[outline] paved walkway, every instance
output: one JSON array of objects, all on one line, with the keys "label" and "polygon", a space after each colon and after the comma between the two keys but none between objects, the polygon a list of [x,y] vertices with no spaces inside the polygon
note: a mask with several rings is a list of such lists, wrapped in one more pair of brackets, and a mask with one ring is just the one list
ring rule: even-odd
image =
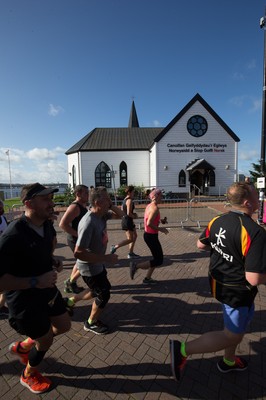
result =
[{"label": "paved walkway", "polygon": [[[190,358],[185,369],[181,382],[177,384],[171,377],[169,363],[169,338],[193,339],[205,331],[222,329],[219,305],[210,297],[207,278],[208,253],[197,251],[195,244],[200,231],[197,227],[190,226],[185,228],[171,228],[168,236],[161,235],[160,239],[165,252],[165,265],[154,272],[154,277],[160,281],[157,286],[149,287],[142,285],[144,271],[137,272],[134,282],[129,277],[129,272],[126,247],[119,249],[120,266],[107,269],[112,286],[112,293],[109,305],[103,315],[103,319],[111,328],[111,333],[105,336],[98,336],[83,330],[83,322],[89,313],[90,305],[83,301],[77,306],[73,318],[71,331],[55,339],[54,343],[41,365],[41,371],[52,379],[53,385],[51,391],[38,397],[45,399],[90,400],[126,400],[219,399],[223,400],[266,399],[266,288],[262,286],[256,300],[256,313],[250,329],[239,349],[239,354],[249,359],[249,370],[239,373],[221,374],[216,367],[216,363],[222,353],[196,355]],[[37,397],[31,393],[18,382],[22,368],[18,361],[12,358],[8,352],[8,344],[21,338],[9,327],[7,320],[3,318],[0,322],[0,337],[1,341],[0,358],[0,398],[11,399],[29,400]],[[58,287],[63,290],[63,281],[68,277],[73,265],[73,259],[66,243],[65,235],[58,230],[58,247],[55,253],[63,259],[65,267],[58,280]],[[145,257],[150,256],[142,237],[142,230],[139,234],[135,251]],[[110,224],[108,243],[112,244],[124,238],[124,233],[119,230],[114,230]]]}]

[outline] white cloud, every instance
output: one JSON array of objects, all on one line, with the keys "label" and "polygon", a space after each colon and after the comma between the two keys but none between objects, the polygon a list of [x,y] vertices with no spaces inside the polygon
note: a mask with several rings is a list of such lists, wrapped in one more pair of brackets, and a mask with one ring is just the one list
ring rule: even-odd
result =
[{"label": "white cloud", "polygon": [[[11,162],[16,162],[16,163],[20,162],[22,157],[23,157],[23,152],[20,150],[16,150],[14,153],[13,149],[9,149],[0,148],[0,162],[4,162],[2,163],[8,162],[8,158],[11,164]],[[8,157],[6,153],[8,149],[9,150],[9,155]],[[1,171],[1,166],[0,169]]]},{"label": "white cloud", "polygon": [[247,74],[251,71],[257,68],[256,60],[255,59],[251,59],[244,65],[242,69],[244,69],[246,73],[242,72],[236,71],[232,74],[232,79],[238,81],[242,81],[246,79],[247,78]]},{"label": "white cloud", "polygon": [[45,160],[49,160],[56,159],[58,156],[59,155],[65,152],[65,149],[58,147],[53,149],[41,148],[36,148],[29,150],[26,154],[26,155],[29,159],[36,160],[40,160],[38,161]]},{"label": "white cloud", "polygon": [[236,96],[229,99],[229,103],[238,108],[246,107],[248,112],[251,113],[253,113],[261,109],[262,106],[261,99],[252,98],[252,97],[247,95],[243,95],[241,96]]},{"label": "white cloud", "polygon": [[[66,149],[59,147],[51,149],[43,148],[36,148],[25,151],[18,149],[10,149],[9,155],[10,157],[10,166],[12,183],[30,183],[34,182],[49,183],[58,183],[56,182],[64,183],[68,182],[67,165],[67,158],[65,154]],[[4,148],[0,148],[0,178],[2,183],[9,183],[10,180],[8,159],[5,153],[8,150]]]},{"label": "white cloud", "polygon": [[254,141],[249,147],[248,144],[246,144],[240,143],[238,158],[238,172],[239,174],[243,174],[248,176],[250,170],[253,170],[252,164],[255,163],[255,164],[259,163],[260,156],[260,152],[258,144]]},{"label": "white cloud", "polygon": [[161,124],[158,120],[154,120],[153,122],[153,126],[158,127],[162,126],[161,125]]},{"label": "white cloud", "polygon": [[254,59],[250,60],[247,64],[247,69],[250,70],[255,69],[257,65],[256,66],[256,61],[257,60]]},{"label": "white cloud", "polygon": [[239,160],[243,160],[247,161],[256,162],[256,161],[259,157],[259,153],[258,150],[252,149],[254,150],[250,149],[252,150],[241,150],[239,153]]},{"label": "white cloud", "polygon": [[251,113],[255,112],[259,110],[261,111],[262,107],[262,100],[260,99],[251,99],[251,106],[248,111]]},{"label": "white cloud", "polygon": [[242,107],[247,97],[248,96],[243,95],[241,96],[236,96],[230,99],[229,98],[229,103],[237,107]]},{"label": "white cloud", "polygon": [[233,79],[236,80],[244,80],[244,78],[245,78],[243,73],[238,72],[234,72],[233,75]]},{"label": "white cloud", "polygon": [[36,160],[42,160],[46,159],[47,160],[55,157],[52,151],[45,148],[34,148],[26,153],[29,159]]},{"label": "white cloud", "polygon": [[54,106],[53,104],[49,104],[49,108],[48,113],[50,116],[56,117],[59,113],[63,113],[64,111],[64,109],[60,106]]}]

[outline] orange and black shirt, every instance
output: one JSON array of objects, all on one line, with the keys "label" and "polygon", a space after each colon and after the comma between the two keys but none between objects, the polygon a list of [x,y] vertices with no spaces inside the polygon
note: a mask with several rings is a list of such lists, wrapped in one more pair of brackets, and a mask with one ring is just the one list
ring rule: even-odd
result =
[{"label": "orange and black shirt", "polygon": [[235,211],[230,212],[217,217],[211,220],[199,239],[204,244],[209,245],[211,249],[209,271],[212,294],[218,300],[234,307],[250,305],[253,301],[257,292],[257,288],[250,285],[245,278],[245,272],[266,273],[266,233],[264,229],[254,222],[250,216],[241,212]]}]

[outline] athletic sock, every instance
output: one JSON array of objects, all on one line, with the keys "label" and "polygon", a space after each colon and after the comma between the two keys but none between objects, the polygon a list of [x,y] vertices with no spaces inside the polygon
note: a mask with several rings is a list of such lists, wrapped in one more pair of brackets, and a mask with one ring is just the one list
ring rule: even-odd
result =
[{"label": "athletic sock", "polygon": [[24,371],[24,376],[25,378],[33,374],[36,370],[36,368],[30,366],[29,363],[28,363]]},{"label": "athletic sock", "polygon": [[27,352],[32,348],[35,343],[34,339],[28,338],[25,340],[20,342],[19,347],[20,345],[20,349],[25,350]]},{"label": "athletic sock", "polygon": [[180,351],[182,356],[186,358],[187,358],[187,355],[185,349],[185,342],[181,342],[181,344]]},{"label": "athletic sock", "polygon": [[93,324],[95,321],[89,318],[88,317],[88,321],[89,325]]},{"label": "athletic sock", "polygon": [[230,367],[235,365],[235,361],[232,361],[228,360],[224,357],[223,356],[223,360],[226,365],[230,366]]},{"label": "athletic sock", "polygon": [[68,297],[67,304],[69,307],[73,307],[75,304],[74,297],[70,297],[69,299]]}]

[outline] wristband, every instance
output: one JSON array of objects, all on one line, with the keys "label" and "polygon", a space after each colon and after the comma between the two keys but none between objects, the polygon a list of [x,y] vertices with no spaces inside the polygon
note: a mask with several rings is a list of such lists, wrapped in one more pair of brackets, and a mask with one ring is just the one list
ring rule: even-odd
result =
[{"label": "wristband", "polygon": [[31,277],[29,283],[30,283],[30,287],[32,288],[36,288],[36,286],[38,282],[37,278],[35,277]]}]

